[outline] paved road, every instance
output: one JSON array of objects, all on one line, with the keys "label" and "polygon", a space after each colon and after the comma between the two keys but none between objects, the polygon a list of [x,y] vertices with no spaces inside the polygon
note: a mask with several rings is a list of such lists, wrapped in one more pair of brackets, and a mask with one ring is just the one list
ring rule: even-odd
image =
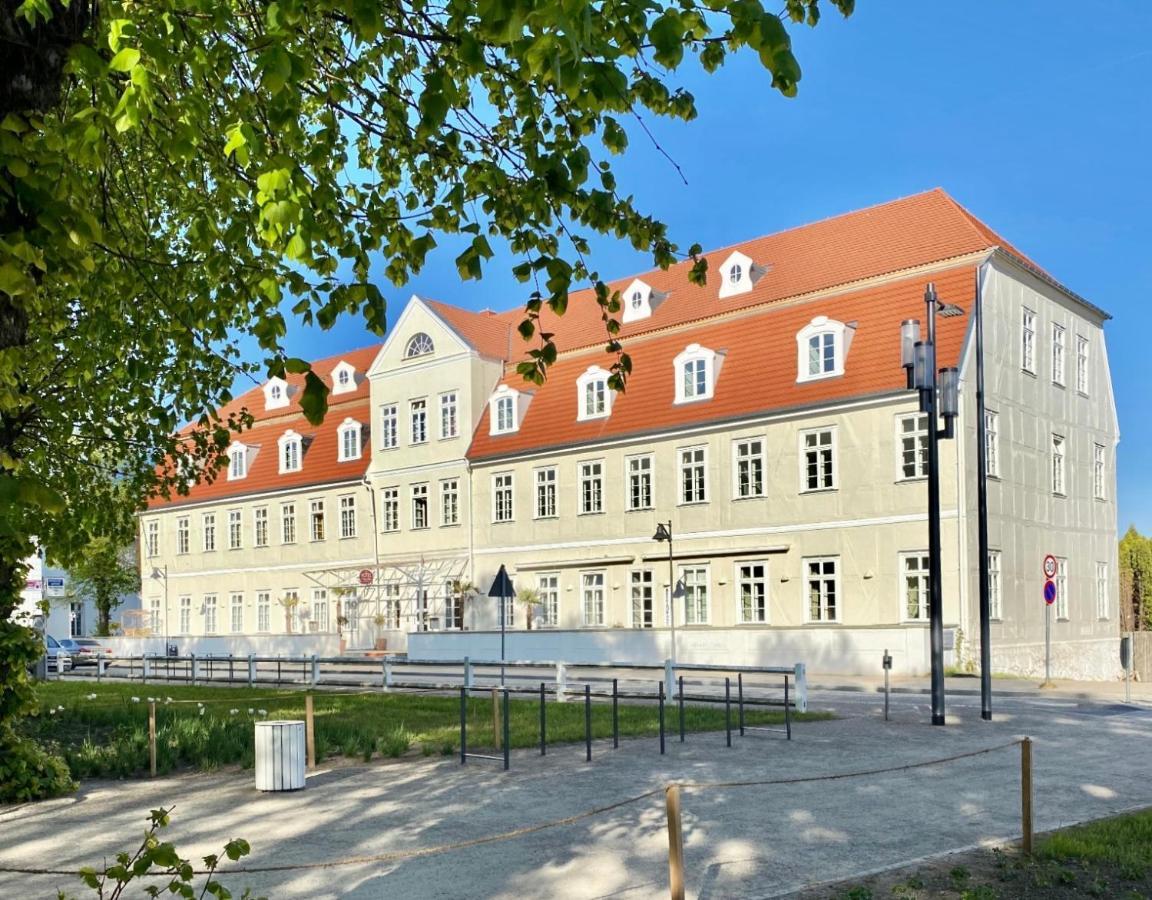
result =
[{"label": "paved road", "polygon": [[[175,804],[171,837],[187,856],[209,853],[231,836],[247,837],[255,850],[245,865],[315,864],[463,842],[570,816],[679,781],[748,781],[832,775],[920,762],[1005,744],[1027,733],[1035,740],[1037,826],[1043,830],[1152,802],[1152,782],[1145,771],[1152,710],[1063,698],[1000,698],[994,723],[979,721],[979,697],[950,697],[948,728],[928,726],[928,697],[914,694],[893,695],[891,722],[883,722],[875,693],[813,692],[812,707],[837,709],[840,720],[800,725],[790,743],[775,734],[751,734],[726,749],[723,733],[671,741],[663,758],[654,739],[626,742],[618,752],[597,743],[592,764],[584,763],[582,747],[553,747],[544,760],[527,751],[514,754],[512,772],[440,759],[323,770],[310,777],[307,790],[292,794],[258,794],[248,772],[161,779],[154,782],[90,783],[74,798],[0,811],[0,865],[79,867],[130,844],[151,806]],[[870,776],[781,785],[687,789],[683,801],[689,895],[698,898],[763,898],[977,844],[1011,839],[1019,834],[1019,751],[1014,747],[941,765]],[[667,849],[662,796],[657,795],[607,812],[501,842],[476,845],[440,854],[273,873],[234,873],[223,878],[232,889],[248,886],[270,897],[553,898],[666,897]],[[65,877],[0,874],[0,896],[54,896],[57,887],[74,888]]]}]

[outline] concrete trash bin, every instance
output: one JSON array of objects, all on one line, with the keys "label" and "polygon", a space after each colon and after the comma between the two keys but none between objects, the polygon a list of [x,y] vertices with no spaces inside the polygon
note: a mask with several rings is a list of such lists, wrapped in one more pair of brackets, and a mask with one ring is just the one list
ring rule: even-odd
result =
[{"label": "concrete trash bin", "polygon": [[281,720],[255,723],[255,787],[261,791],[290,791],[305,788],[306,747],[305,722],[294,720]]}]

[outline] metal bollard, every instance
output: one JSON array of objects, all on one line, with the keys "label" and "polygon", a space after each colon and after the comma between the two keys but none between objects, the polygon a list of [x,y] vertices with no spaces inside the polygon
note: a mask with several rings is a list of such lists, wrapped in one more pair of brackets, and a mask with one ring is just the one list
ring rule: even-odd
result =
[{"label": "metal bollard", "polygon": [[679,734],[680,742],[685,742],[685,721],[684,698],[684,678],[682,674],[678,679],[679,695]]},{"label": "metal bollard", "polygon": [[726,743],[727,747],[732,747],[731,710],[730,681],[730,677],[725,677],[725,713],[726,735]]},{"label": "metal bollard", "polygon": [[592,758],[592,747],[591,743],[592,739],[591,718],[591,705],[590,684],[585,684],[585,727],[586,749],[586,761],[590,762]]},{"label": "metal bollard", "polygon": [[618,699],[618,679],[614,678],[613,683],[612,710],[613,734],[613,747],[618,749],[619,745]]},{"label": "metal bollard", "polygon": [[[391,659],[386,658],[383,662],[383,685],[385,690],[390,690],[393,685],[393,665]],[[471,685],[466,683],[465,688],[471,687]]]},{"label": "metal bollard", "polygon": [[471,689],[474,685],[474,676],[472,664],[470,658],[466,656],[464,659],[463,668],[463,678],[465,687]]},{"label": "metal bollard", "polygon": [[461,765],[466,765],[467,747],[467,690],[463,685],[460,689],[460,759]]},{"label": "metal bollard", "polygon": [[784,676],[784,697],[785,719],[787,740],[791,740],[791,712],[789,696],[789,686],[788,675]]},{"label": "metal bollard", "polygon": [[255,682],[256,674],[256,668],[255,655],[252,653],[248,653],[248,686],[253,687]]},{"label": "metal bollard", "polygon": [[661,755],[665,755],[665,698],[664,681],[658,682],[659,696],[659,725],[660,751]]},{"label": "metal bollard", "polygon": [[505,772],[510,769],[510,733],[509,710],[509,689],[504,686],[503,693],[503,746],[504,756],[503,763]]},{"label": "metal bollard", "polygon": [[739,734],[745,736],[745,722],[744,713],[743,692],[742,673],[738,673],[738,714]]},{"label": "metal bollard", "polygon": [[546,755],[546,687],[544,682],[540,682],[540,705],[539,710],[540,732],[540,756]]},{"label": "metal bollard", "polygon": [[192,686],[197,686],[199,675],[199,662],[194,652],[190,656],[190,678]]},{"label": "metal bollard", "polygon": [[146,684],[150,674],[150,667],[149,658],[146,654],[142,656],[142,684]]},{"label": "metal bollard", "polygon": [[102,656],[97,659],[97,678],[98,682],[102,681],[105,671],[105,660]]},{"label": "metal bollard", "polygon": [[566,701],[566,691],[567,687],[566,670],[566,665],[561,662],[556,662],[556,701],[562,703]]}]

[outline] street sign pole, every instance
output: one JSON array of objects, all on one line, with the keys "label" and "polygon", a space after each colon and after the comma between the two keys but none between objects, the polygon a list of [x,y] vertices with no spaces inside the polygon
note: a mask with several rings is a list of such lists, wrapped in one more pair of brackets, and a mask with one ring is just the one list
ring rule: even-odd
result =
[{"label": "street sign pole", "polygon": [[512,602],[515,596],[515,590],[510,578],[507,573],[506,568],[502,563],[487,595],[499,600],[498,614],[500,621],[501,647],[501,685],[505,686],[505,660],[507,605]]},{"label": "street sign pole", "polygon": [[1045,681],[1043,686],[1051,686],[1050,668],[1051,650],[1051,604],[1045,604]]}]

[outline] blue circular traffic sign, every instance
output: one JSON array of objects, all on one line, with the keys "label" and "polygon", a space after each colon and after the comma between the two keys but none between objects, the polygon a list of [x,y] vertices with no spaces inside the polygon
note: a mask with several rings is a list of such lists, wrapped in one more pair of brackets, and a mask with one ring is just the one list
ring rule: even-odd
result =
[{"label": "blue circular traffic sign", "polygon": [[1055,583],[1051,580],[1046,580],[1043,591],[1045,601],[1048,605],[1052,605],[1055,602],[1057,594],[1057,589]]}]

